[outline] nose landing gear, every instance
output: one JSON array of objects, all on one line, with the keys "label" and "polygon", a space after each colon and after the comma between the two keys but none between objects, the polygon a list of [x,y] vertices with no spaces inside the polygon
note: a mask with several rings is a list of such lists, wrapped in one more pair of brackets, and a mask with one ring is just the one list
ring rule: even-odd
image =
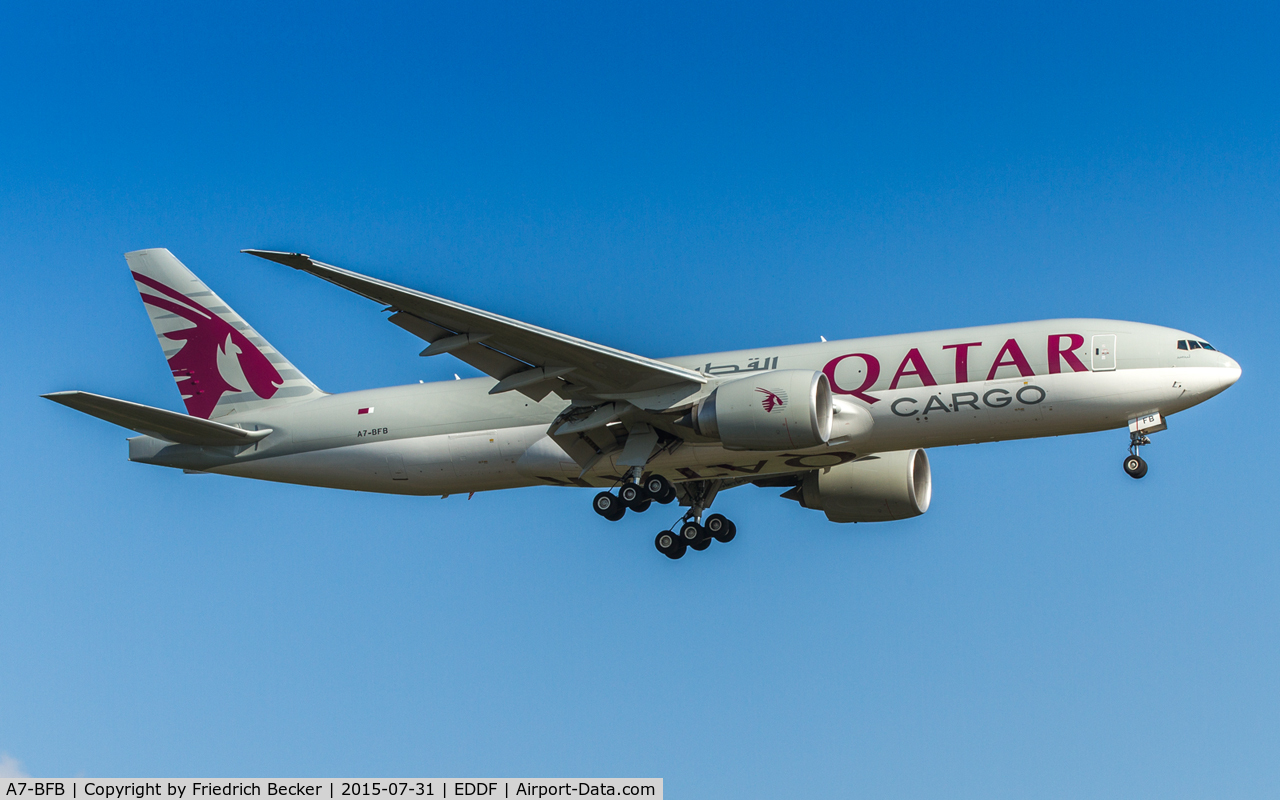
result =
[{"label": "nose landing gear", "polygon": [[1163,431],[1167,429],[1167,423],[1161,412],[1152,412],[1143,416],[1130,419],[1128,426],[1130,434],[1129,454],[1124,461],[1124,471],[1136,480],[1146,476],[1148,469],[1147,463],[1139,456],[1139,448],[1151,444],[1147,434]]},{"label": "nose landing gear", "polygon": [[1135,479],[1140,479],[1147,474],[1148,466],[1144,459],[1138,454],[1140,446],[1150,445],[1150,439],[1144,434],[1134,431],[1131,432],[1130,453],[1124,460],[1123,468],[1126,473]]}]

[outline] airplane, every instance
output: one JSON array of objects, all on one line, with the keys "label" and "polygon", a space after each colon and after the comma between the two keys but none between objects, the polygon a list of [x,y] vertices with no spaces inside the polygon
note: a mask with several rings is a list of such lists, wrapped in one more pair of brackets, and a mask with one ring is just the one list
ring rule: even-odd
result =
[{"label": "airplane", "polygon": [[427,343],[420,356],[452,355],[488,376],[332,394],[322,391],[168,251],[161,248],[128,252],[126,260],[187,410],[186,414],[80,391],[54,392],[43,397],[139,433],[128,440],[130,461],[185,470],[356,491],[437,496],[531,486],[596,487],[593,510],[610,522],[674,500],[687,509],[680,523],[657,533],[654,546],[671,560],[736,537],[736,524],[720,514],[706,514],[719,492],[748,484],[785,490],[780,495],[839,523],[880,522],[916,517],[930,508],[932,485],[927,448],[1128,428],[1130,444],[1124,472],[1141,479],[1149,468],[1139,452],[1173,415],[1220,393],[1240,379],[1241,366],[1196,334],[1149,324],[1099,319],[1056,319],[655,359],[586,341],[330,265],[295,252],[241,251],[315,276],[383,305],[389,321]]}]

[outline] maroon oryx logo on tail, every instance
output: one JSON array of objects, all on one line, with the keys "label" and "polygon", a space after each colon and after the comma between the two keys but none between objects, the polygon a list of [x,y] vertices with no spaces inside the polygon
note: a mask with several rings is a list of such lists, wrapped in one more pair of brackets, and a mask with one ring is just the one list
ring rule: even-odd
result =
[{"label": "maroon oryx logo on tail", "polygon": [[[185,295],[149,277],[133,272],[134,279],[150,291],[142,291],[143,302],[184,318],[195,326],[162,334],[169,339],[183,342],[182,346],[169,360],[171,371],[177,381],[189,414],[208,419],[220,399],[227,392],[243,392],[250,389],[261,398],[271,398],[283,384],[283,378],[262,352],[242,333],[221,317]],[[247,386],[236,386],[231,381],[247,383]]]},{"label": "maroon oryx logo on tail", "polygon": [[783,408],[786,403],[786,391],[779,389],[773,391],[758,387],[757,386],[756,391],[764,394],[765,396],[762,400],[762,405],[766,413],[770,413],[776,408]]}]

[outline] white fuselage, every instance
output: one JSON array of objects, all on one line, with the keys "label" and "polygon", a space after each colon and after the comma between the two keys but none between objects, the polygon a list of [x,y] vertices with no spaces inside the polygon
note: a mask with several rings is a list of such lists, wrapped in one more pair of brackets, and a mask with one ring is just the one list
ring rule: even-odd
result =
[{"label": "white fuselage", "polygon": [[[739,478],[804,471],[839,464],[869,453],[1088,432],[1120,427],[1145,414],[1171,415],[1212,397],[1239,379],[1240,367],[1224,354],[1204,348],[1180,350],[1178,342],[1198,339],[1175,329],[1127,322],[1070,319],[909,334],[668,359],[673,364],[698,369],[716,381],[765,376],[772,369],[822,370],[830,379],[839,407],[828,446],[772,452],[729,450],[716,443],[687,443],[659,452],[644,469],[677,481],[712,478]],[[553,394],[538,403],[516,393],[488,395],[495,380],[483,378],[352,392],[221,417],[218,421],[249,428],[270,427],[273,433],[252,446],[234,449],[174,445],[146,436],[129,440],[131,460],[258,479],[385,493],[436,495],[534,485],[608,486],[622,477],[618,451],[605,454],[585,471],[546,432],[568,403]]]}]

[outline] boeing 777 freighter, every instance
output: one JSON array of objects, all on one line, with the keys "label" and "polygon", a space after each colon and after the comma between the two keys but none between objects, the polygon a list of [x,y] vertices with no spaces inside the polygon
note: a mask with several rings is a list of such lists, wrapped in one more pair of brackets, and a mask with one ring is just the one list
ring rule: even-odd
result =
[{"label": "boeing 777 freighter", "polygon": [[628,353],[487,312],[323,263],[301,254],[254,250],[243,251],[311,274],[384,305],[391,322],[428,343],[422,356],[453,355],[490,377],[328,394],[319,389],[166,249],[132,251],[125,256],[188,412],[184,414],[74,390],[44,397],[140,433],[129,440],[129,460],[200,472],[370,492],[441,495],[540,485],[600,488],[593,509],[608,521],[676,500],[688,509],[681,523],[656,535],[656,549],[673,559],[735,537],[736,525],[721,514],[705,515],[719,491],[747,484],[785,489],[781,496],[822,512],[833,522],[875,522],[915,517],[929,509],[932,479],[924,448],[1129,428],[1125,472],[1140,479],[1148,470],[1138,451],[1170,416],[1219,394],[1240,378],[1241,366],[1197,335],[1156,325],[1097,319],[1060,319],[655,359]]}]

